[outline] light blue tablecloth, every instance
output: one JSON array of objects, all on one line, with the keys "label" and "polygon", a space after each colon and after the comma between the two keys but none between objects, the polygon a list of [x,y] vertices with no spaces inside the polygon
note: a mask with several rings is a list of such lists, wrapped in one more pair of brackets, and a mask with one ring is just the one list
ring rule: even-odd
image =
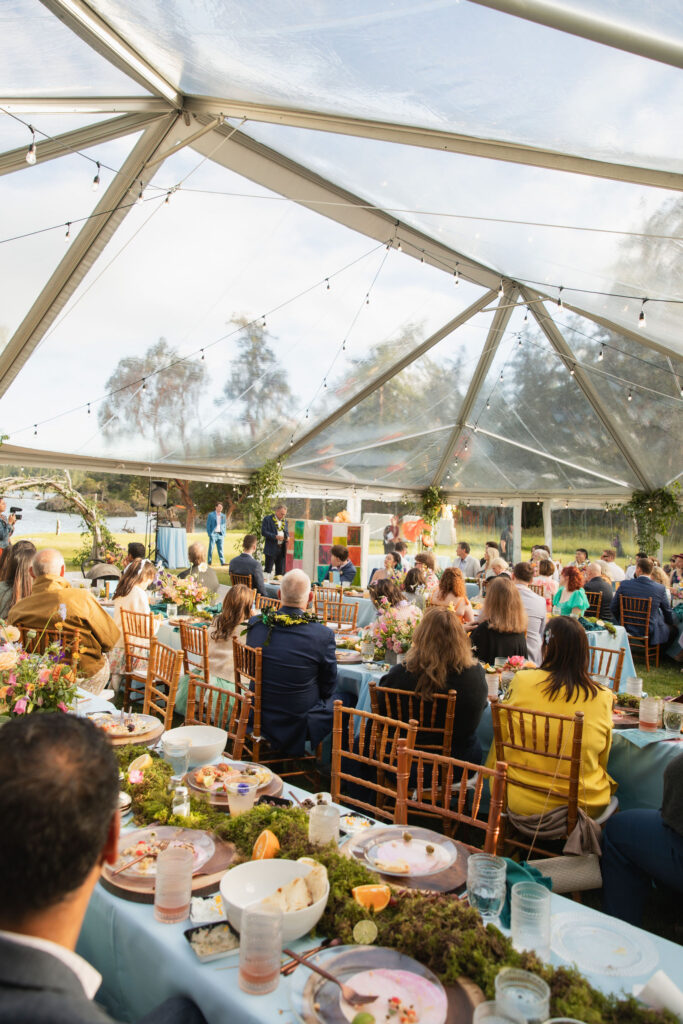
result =
[{"label": "light blue tablecloth", "polygon": [[[246,995],[237,986],[238,954],[204,965],[198,962],[182,934],[191,923],[163,924],[154,921],[152,905],[133,903],[114,896],[98,885],[91,897],[77,949],[104,977],[98,997],[112,1016],[121,1021],[134,1021],[171,995],[182,994],[191,997],[203,1012],[209,1024],[263,1024],[277,1021],[283,1024],[292,1024],[290,1005],[291,979],[281,978],[276,992],[260,997]],[[675,981],[683,975],[683,948],[651,934],[659,956],[658,966]],[[599,990],[629,995],[635,983],[645,983],[650,975],[619,978],[593,974],[587,977]],[[552,914],[571,912],[585,915],[598,923],[604,915],[559,896],[552,895]],[[311,947],[310,938],[306,937],[294,944],[295,951]],[[303,796],[303,791],[287,785],[286,789]],[[550,959],[556,964],[560,962],[554,955]]]},{"label": "light blue tablecloth", "polygon": [[187,536],[185,528],[160,527],[157,534],[157,554],[165,563],[168,568],[185,568],[189,567],[187,548]]},{"label": "light blue tablecloth", "polygon": [[589,646],[606,648],[612,650],[624,649],[624,657],[620,682],[619,692],[626,692],[625,682],[628,677],[636,674],[626,630],[621,626],[616,625],[616,635],[612,636],[607,630],[597,630],[587,631],[587,635]]}]

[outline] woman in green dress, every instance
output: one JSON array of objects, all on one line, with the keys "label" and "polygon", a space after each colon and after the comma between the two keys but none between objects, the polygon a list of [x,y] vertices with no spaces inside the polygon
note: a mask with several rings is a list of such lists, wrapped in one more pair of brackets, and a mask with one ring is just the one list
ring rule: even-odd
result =
[{"label": "woman in green dress", "polygon": [[555,612],[564,615],[578,614],[582,615],[589,606],[589,602],[583,587],[583,577],[579,569],[573,566],[569,566],[562,569],[560,576],[560,585],[553,598],[553,608]]}]

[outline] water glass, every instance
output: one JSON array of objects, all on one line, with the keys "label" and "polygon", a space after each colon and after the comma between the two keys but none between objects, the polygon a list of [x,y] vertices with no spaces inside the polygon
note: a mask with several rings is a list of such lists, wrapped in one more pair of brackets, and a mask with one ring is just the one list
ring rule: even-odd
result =
[{"label": "water glass", "polygon": [[339,843],[340,818],[338,809],[328,804],[316,804],[311,810],[309,816],[309,841],[312,845],[323,846],[331,842]]},{"label": "water glass", "polygon": [[188,772],[190,750],[191,744],[189,739],[176,736],[171,736],[167,734],[162,741],[162,745],[164,758],[171,766],[173,771],[172,782],[177,783]]},{"label": "water glass", "polygon": [[[549,1019],[550,989],[543,979],[530,972],[512,968],[503,968],[496,977],[495,982],[496,1004],[506,1014],[513,1014],[530,1024],[541,1024]],[[516,883],[521,886],[531,883]]]},{"label": "water glass", "polygon": [[654,697],[643,697],[640,702],[639,709],[639,729],[642,731],[651,732],[656,731],[660,724],[662,712],[662,702],[660,698]]},{"label": "water glass", "polygon": [[500,672],[504,669],[507,663],[507,657],[496,657],[494,661],[494,666],[497,671]]},{"label": "water glass", "polygon": [[363,662],[371,662],[374,660],[375,652],[375,642],[372,640],[363,640],[360,645],[360,651]]},{"label": "water glass", "polygon": [[169,847],[158,854],[157,859],[154,898],[154,915],[157,920],[164,923],[175,923],[185,920],[189,913],[192,886],[193,850],[181,847]]},{"label": "water glass", "polygon": [[548,961],[550,953],[551,918],[551,893],[545,886],[531,882],[519,882],[512,886],[511,895],[511,936],[514,947],[519,951],[529,950],[535,952],[540,959]]},{"label": "water glass", "polygon": [[486,673],[486,680],[488,692],[488,696],[490,699],[497,698],[499,691],[499,677],[498,673],[495,672],[491,673]]},{"label": "water glass", "polygon": [[173,603],[167,603],[166,608],[166,613],[168,618],[175,618],[178,614],[178,605]]},{"label": "water glass", "polygon": [[266,912],[256,904],[243,909],[241,917],[238,984],[242,990],[255,995],[266,994],[276,989],[279,983],[282,945],[282,924],[283,916],[281,911]]},{"label": "water glass", "polygon": [[482,1024],[483,1021],[487,1024],[525,1024],[525,1018],[520,1014],[505,1010],[494,1000],[480,1002],[474,1009],[472,1020],[472,1024]]},{"label": "water glass", "polygon": [[503,858],[485,854],[472,854],[467,861],[467,893],[470,906],[480,913],[484,923],[492,922],[497,919],[505,903],[506,891],[506,864]]},{"label": "water glass", "polygon": [[626,689],[626,693],[641,698],[643,693],[643,680],[639,677],[627,677],[625,681]]},{"label": "water glass", "polygon": [[227,783],[226,787],[230,816],[236,816],[252,809],[254,805],[260,781],[256,780],[242,780]]},{"label": "water glass", "polygon": [[665,702],[663,710],[663,724],[667,734],[671,737],[679,735],[683,724],[683,704],[674,702]]}]

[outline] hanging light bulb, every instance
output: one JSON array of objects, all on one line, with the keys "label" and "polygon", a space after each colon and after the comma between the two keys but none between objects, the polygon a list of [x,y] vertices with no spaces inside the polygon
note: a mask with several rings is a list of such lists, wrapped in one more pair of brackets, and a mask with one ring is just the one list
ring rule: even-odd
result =
[{"label": "hanging light bulb", "polygon": [[503,280],[501,276],[498,292],[497,294],[499,299],[502,299],[504,296],[504,289]]},{"label": "hanging light bulb", "polygon": [[563,288],[564,287],[560,286],[557,301],[557,305],[559,309],[563,308],[563,304],[562,295]]},{"label": "hanging light bulb", "polygon": [[147,386],[146,382],[146,378],[143,378],[142,389],[144,391],[146,390]]},{"label": "hanging light bulb", "polygon": [[632,390],[633,389],[629,388],[627,397],[627,401],[630,402],[633,400],[633,395]]},{"label": "hanging light bulb", "polygon": [[265,313],[262,318],[262,320],[261,327],[265,329],[267,325]]},{"label": "hanging light bulb", "polygon": [[523,321],[524,324],[528,323],[528,316],[529,310],[526,306]]},{"label": "hanging light bulb", "polygon": [[305,414],[305,419],[308,420],[309,416],[309,411],[310,410],[306,409]]},{"label": "hanging light bulb", "polygon": [[604,346],[601,344],[598,356],[598,361],[603,361],[604,355]]},{"label": "hanging light bulb", "polygon": [[100,182],[100,162],[96,161],[97,170],[92,182],[92,191],[97,192],[99,188]]},{"label": "hanging light bulb", "polygon": [[323,384],[324,389],[328,389],[326,388],[328,387],[326,378],[324,378],[323,383]]},{"label": "hanging light bulb", "polygon": [[294,440],[293,435],[290,439],[289,444],[290,448],[293,447],[294,443]]},{"label": "hanging light bulb", "polygon": [[87,405],[87,414],[90,415],[91,413],[91,409],[90,402],[88,402]]},{"label": "hanging light bulb", "polygon": [[469,446],[469,442],[466,440],[465,440],[463,448],[463,451],[467,451]]},{"label": "hanging light bulb", "polygon": [[391,248],[391,244],[392,246],[391,240],[389,240],[386,245],[386,249],[388,252]]},{"label": "hanging light bulb", "polygon": [[489,410],[490,410],[490,401],[491,400],[487,399],[486,404],[486,409]]},{"label": "hanging light bulb", "polygon": [[518,338],[518,348],[521,348],[523,344],[521,335],[519,335]]},{"label": "hanging light bulb", "polygon": [[456,263],[454,271],[454,285],[458,286],[460,282],[459,270],[458,269],[458,264]]},{"label": "hanging light bulb", "polygon": [[370,304],[370,300],[369,293],[366,293],[366,303],[364,304],[368,305]]},{"label": "hanging light bulb", "polygon": [[647,299],[643,299],[639,316],[638,325],[639,328],[645,328],[646,324],[646,320],[644,308]]},{"label": "hanging light bulb", "polygon": [[70,238],[70,234],[71,222],[67,222],[66,224],[66,228],[65,239],[68,241]]},{"label": "hanging light bulb", "polygon": [[342,344],[342,351],[346,351],[346,340],[345,338]]},{"label": "hanging light bulb", "polygon": [[167,206],[169,205],[172,192],[170,191],[166,193],[166,197],[164,201],[164,205]]},{"label": "hanging light bulb", "polygon": [[327,278],[325,279],[326,283],[326,290],[330,291],[330,285],[329,278]]},{"label": "hanging light bulb", "polygon": [[502,382],[503,382],[504,378],[504,371],[503,373],[502,369],[499,377],[499,381]]},{"label": "hanging light bulb", "polygon": [[503,507],[504,505],[504,501],[501,497],[500,504],[500,506]]},{"label": "hanging light bulb", "polygon": [[570,376],[572,376],[572,378],[575,374],[575,367],[576,366],[572,365],[570,371]]},{"label": "hanging light bulb", "polygon": [[38,433],[37,428],[37,424],[34,424],[34,436],[37,436]]},{"label": "hanging light bulb", "polygon": [[422,255],[420,260],[421,264],[424,264],[425,260],[424,259],[424,255]]},{"label": "hanging light bulb", "polygon": [[397,251],[401,252],[402,250],[402,246],[400,238],[397,241]]},{"label": "hanging light bulb", "polygon": [[567,500],[565,502],[565,509],[567,509],[569,508],[569,504]]},{"label": "hanging light bulb", "polygon": [[140,182],[140,190],[137,198],[135,202],[138,205],[142,205],[143,201],[144,186],[142,180]]},{"label": "hanging light bulb", "polygon": [[541,504],[540,500],[537,500],[536,503],[536,504],[538,508]]},{"label": "hanging light bulb", "polygon": [[32,126],[28,125],[30,132],[31,130],[32,139],[25,157],[27,163],[33,166],[36,162],[37,156],[35,138],[35,132]]},{"label": "hanging light bulb", "polygon": [[205,361],[205,353],[203,348],[199,351],[201,351],[201,361]]}]

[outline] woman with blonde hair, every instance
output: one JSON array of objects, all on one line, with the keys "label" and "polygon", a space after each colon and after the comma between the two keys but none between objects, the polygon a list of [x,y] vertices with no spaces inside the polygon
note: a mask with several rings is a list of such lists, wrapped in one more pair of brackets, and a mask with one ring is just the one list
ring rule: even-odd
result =
[{"label": "woman with blonde hair", "polygon": [[252,608],[253,592],[249,587],[240,584],[232,587],[225,596],[221,611],[213,620],[209,628],[208,639],[208,650],[210,675],[234,683],[233,637],[241,643],[244,643],[241,626],[249,620]]},{"label": "woman with blonde hair", "polygon": [[[122,609],[146,615],[150,615],[150,606],[146,588],[156,578],[156,568],[150,560],[138,558],[129,563],[118,582],[113,598],[114,606],[113,620],[120,633],[120,638],[117,644],[107,655],[110,666],[112,686],[117,690],[125,668],[125,656],[121,615]],[[142,659],[134,661],[133,668],[138,667]]]},{"label": "woman with blonde hair", "polygon": [[447,567],[443,572],[437,589],[430,597],[430,606],[440,606],[450,608],[458,617],[463,624],[474,622],[474,614],[466,593],[465,579],[461,571],[454,567]]},{"label": "woman with blonde hair", "polygon": [[489,581],[479,623],[471,632],[470,637],[472,647],[480,661],[492,664],[496,657],[528,656],[526,637],[528,622],[527,615],[517,586],[508,577],[497,577]]},{"label": "woman with blonde hair", "polygon": [[32,591],[33,578],[29,571],[32,562],[37,550],[34,544],[27,540],[19,540],[6,550],[0,577],[0,619],[5,619],[14,605],[20,600],[30,595]]},{"label": "woman with blonde hair", "polygon": [[[450,756],[481,763],[481,747],[476,730],[487,703],[487,688],[483,669],[473,656],[466,634],[460,621],[448,608],[436,606],[427,609],[415,630],[412,645],[403,664],[394,666],[381,681],[381,685],[415,693],[427,701],[433,700],[435,694],[455,690],[457,694],[455,721]],[[439,701],[434,725],[442,727],[445,723],[445,702]],[[418,730],[416,745],[418,750],[425,741]],[[403,719],[408,722],[408,703],[406,699]]]}]

